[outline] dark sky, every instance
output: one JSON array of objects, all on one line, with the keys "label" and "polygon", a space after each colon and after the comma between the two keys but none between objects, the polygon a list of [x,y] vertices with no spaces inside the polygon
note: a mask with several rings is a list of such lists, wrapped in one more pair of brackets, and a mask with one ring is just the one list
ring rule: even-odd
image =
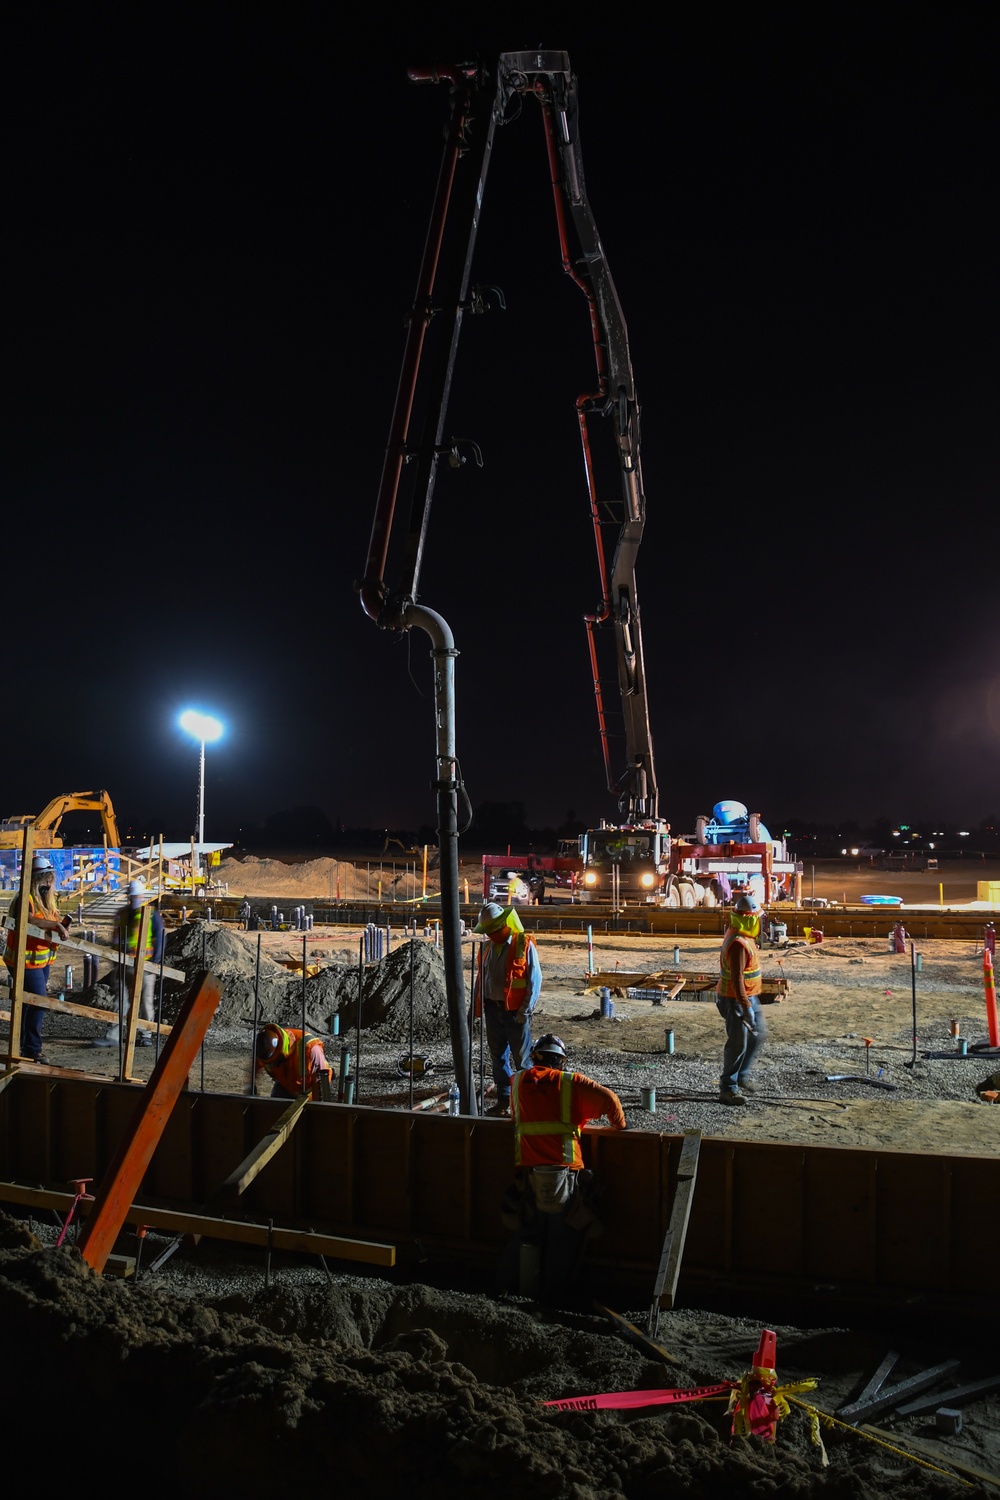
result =
[{"label": "dark sky", "polygon": [[[407,82],[409,61],[539,45],[567,48],[580,81],[580,123],[589,194],[626,315],[642,409],[648,522],[637,571],[662,812],[681,830],[723,796],[747,801],[775,829],[789,819],[948,818],[971,824],[999,806],[1000,689],[994,541],[997,436],[994,31],[988,6],[697,6],[667,25],[667,40],[573,23],[563,32],[389,34],[377,15],[346,30],[330,6],[25,7],[5,46],[7,430],[0,459],[8,549],[1,813],[36,811],[57,792],[100,785],[151,833],[193,823],[198,749],[175,725],[191,703],[223,716],[229,734],[208,752],[207,837],[230,838],[276,809],[314,803],[351,826],[434,823],[434,744],[427,639],[379,633],[356,600],[447,110],[444,91]],[[486,467],[444,473],[438,487],[421,598],[451,623],[458,647],[458,749],[472,802],[522,800],[530,824],[609,815],[582,619],[598,598],[573,406],[591,376],[585,304],[560,270],[537,107],[500,134],[486,196],[475,280],[502,285],[509,311],[466,323],[449,428],[480,443]]]}]

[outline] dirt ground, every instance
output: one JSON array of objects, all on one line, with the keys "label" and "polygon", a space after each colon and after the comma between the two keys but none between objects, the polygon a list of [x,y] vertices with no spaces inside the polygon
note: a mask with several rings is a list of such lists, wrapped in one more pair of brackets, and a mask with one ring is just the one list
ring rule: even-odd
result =
[{"label": "dirt ground", "polygon": [[[810,1413],[794,1404],[774,1443],[731,1437],[725,1402],[559,1412],[540,1403],[609,1392],[692,1388],[739,1378],[749,1367],[762,1325],[741,1317],[683,1307],[663,1317],[659,1335],[675,1362],[665,1366],[620,1338],[590,1309],[547,1310],[529,1302],[335,1274],[279,1256],[266,1274],[258,1257],[204,1244],[136,1283],[93,1276],[73,1249],[54,1249],[54,1228],[0,1214],[0,1322],[19,1377],[8,1385],[7,1418],[25,1431],[39,1390],[60,1420],[46,1447],[50,1459],[67,1464],[113,1421],[117,1463],[141,1466],[147,1494],[215,1495],[226,1484],[249,1496],[283,1494],[296,1466],[381,1494],[502,1496],[514,1488],[528,1500],[660,1500],[665,1497],[829,1496],[833,1500],[996,1494],[1000,1473],[1000,1407],[995,1389],[963,1404],[962,1432],[945,1438],[930,1415],[884,1420],[887,1437],[822,1425],[826,1456],[810,1439]],[[974,1088],[1000,1060],[927,1057],[924,1052],[958,1052],[953,1023],[971,1047],[986,1037],[980,953],[974,943],[923,942],[919,974],[882,939],[840,939],[766,952],[765,969],[789,980],[788,994],[765,1010],[769,1031],[752,1100],[735,1110],[716,1100],[723,1027],[711,999],[654,1003],[614,986],[614,1016],[602,1018],[584,936],[540,936],[544,985],[534,1031],[556,1030],[567,1042],[574,1065],[618,1090],[631,1128],[927,1151],[996,1152],[1000,1115]],[[432,939],[394,937],[388,957],[359,966],[360,927],[249,934],[218,924],[190,923],[171,934],[167,962],[190,973],[206,965],[223,980],[223,1000],[190,1086],[243,1092],[249,1084],[255,991],[264,1017],[296,1022],[305,1003],[309,1026],[327,1036],[333,1062],[346,1036],[356,1051],[359,967],[363,976],[360,1101],[405,1109],[409,1088],[394,1066],[408,1044],[410,973],[414,973],[414,1047],[432,1063],[422,1093],[446,1089],[452,1077],[441,956]],[[801,1399],[828,1415],[856,1396],[887,1351],[889,1336],[875,1318],[867,1329],[777,1327],[779,1378],[819,1380]],[[601,937],[595,943],[594,968],[621,974],[714,971],[719,940],[684,938],[675,966],[673,939]],[[930,1347],[916,1320],[910,1333],[892,1332],[901,1359],[894,1380],[950,1357],[964,1360],[956,1379],[977,1380],[996,1373],[980,1330],[958,1329],[947,1347]],[[45,1051],[56,1066],[113,1076],[118,1052],[91,1046],[103,1024],[62,1013],[47,1017]],[[88,1001],[112,1006],[115,988],[103,977]],[[304,956],[315,972],[305,979],[285,966]],[[135,1057],[140,1078],[151,1070],[154,1048]],[[178,990],[166,991],[164,1018],[176,1013]],[[655,1111],[644,1109],[641,1090],[656,1089]],[[147,1461],[154,1431],[158,1461]]]}]

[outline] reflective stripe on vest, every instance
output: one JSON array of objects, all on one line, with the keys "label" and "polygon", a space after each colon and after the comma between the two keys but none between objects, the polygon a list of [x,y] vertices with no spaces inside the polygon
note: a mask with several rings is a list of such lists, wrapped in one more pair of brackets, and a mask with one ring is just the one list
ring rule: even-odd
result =
[{"label": "reflective stripe on vest", "polygon": [[[127,954],[134,957],[137,949],[139,931],[143,914],[141,907],[136,913],[131,914],[126,939],[126,948]],[[150,920],[147,932],[147,940],[145,948],[145,960],[149,960],[153,957],[154,945],[152,914]]]},{"label": "reflective stripe on vest", "polygon": [[521,1117],[521,1106],[520,1091],[525,1074],[520,1072],[514,1076],[512,1090],[515,1130],[515,1165],[522,1165],[522,1137],[555,1136],[562,1138],[562,1156],[565,1164],[572,1165],[577,1161],[577,1143],[580,1133],[579,1127],[572,1124],[572,1074],[563,1072],[560,1076],[559,1092],[560,1116],[558,1120],[546,1120],[524,1121]]},{"label": "reflective stripe on vest", "polygon": [[[518,1011],[525,1002],[528,980],[527,975],[529,946],[531,939],[524,931],[512,934],[511,939],[505,945],[504,963],[503,1004],[507,1011]],[[485,946],[481,953],[482,976],[485,981],[485,965],[488,959]]]},{"label": "reflective stripe on vest", "polygon": [[762,973],[760,965],[759,950],[755,942],[745,934],[740,934],[731,929],[726,934],[720,953],[720,978],[717,991],[720,998],[736,998],[736,992],[732,979],[732,972],[728,961],[730,948],[738,943],[745,948],[749,956],[749,965],[743,969],[744,988],[748,999],[762,992]]},{"label": "reflective stripe on vest", "polygon": [[[26,930],[25,959],[25,969],[38,969],[47,968],[55,958],[57,945],[61,940],[58,934],[34,926],[30,921],[30,916],[36,911],[36,905],[29,894],[28,899],[29,921]],[[15,950],[15,942],[8,936],[5,957],[8,967],[12,967]],[[9,933],[16,932],[17,918],[8,916],[4,924]]]}]

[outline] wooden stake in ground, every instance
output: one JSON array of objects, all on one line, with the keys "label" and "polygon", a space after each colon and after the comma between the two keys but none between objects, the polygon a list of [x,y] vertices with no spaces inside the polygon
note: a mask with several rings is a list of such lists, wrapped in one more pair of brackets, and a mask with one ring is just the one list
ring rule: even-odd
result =
[{"label": "wooden stake in ground", "polygon": [[186,1001],[142,1095],[128,1129],[96,1193],[96,1204],[78,1246],[85,1260],[97,1273],[103,1270],[173,1108],[217,1008],[222,993],[213,975],[203,972],[197,976],[192,994]]}]

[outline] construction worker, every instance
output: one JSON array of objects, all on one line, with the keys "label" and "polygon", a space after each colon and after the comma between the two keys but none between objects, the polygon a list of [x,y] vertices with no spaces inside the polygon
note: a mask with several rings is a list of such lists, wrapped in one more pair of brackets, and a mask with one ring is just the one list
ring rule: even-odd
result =
[{"label": "construction worker", "polygon": [[758,941],[761,924],[761,908],[755,896],[744,893],[734,904],[720,953],[720,976],[717,986],[717,1007],[725,1022],[727,1035],[720,1079],[720,1102],[737,1106],[746,1104],[745,1095],[754,1091],[746,1076],[766,1040],[767,1030],[759,999],[763,987]]},{"label": "construction worker", "polygon": [[[302,1047],[302,1029],[287,1029],[274,1024],[267,1024],[258,1031],[255,1044],[256,1072],[265,1071],[273,1080],[271,1097],[291,1099],[299,1097],[303,1091]],[[332,1068],[327,1062],[322,1042],[312,1037],[306,1037],[306,1047],[308,1092],[316,1103],[329,1097],[332,1078]]]},{"label": "construction worker", "polygon": [[[28,901],[28,923],[26,936],[23,993],[46,996],[48,988],[48,971],[56,955],[56,945],[68,937],[68,920],[60,917],[55,897],[55,870],[52,861],[45,854],[35,854],[32,859]],[[42,1007],[26,1004],[22,1007],[20,1054],[30,1061],[45,1064],[49,1061],[42,1055],[42,1024],[45,1012]],[[20,908],[20,893],[11,903],[6,921],[7,937],[4,958],[13,981],[15,949],[15,931]]]},{"label": "construction worker", "polygon": [[[116,930],[119,943],[129,958],[135,959],[142,920],[142,910],[148,895],[145,883],[139,879],[134,879],[128,885],[128,906],[119,913]],[[146,964],[163,964],[165,949],[165,924],[155,904],[151,909],[144,954]],[[156,996],[158,977],[153,969],[143,969],[139,1016],[146,1021],[156,1021]],[[109,1027],[105,1037],[94,1039],[92,1046],[100,1048],[118,1046],[120,1041],[120,1024],[116,1022]],[[118,970],[120,1009],[124,1006],[124,1019],[127,1023],[129,1006],[126,1002],[127,970],[123,964]],[[136,1028],[136,1046],[153,1046],[153,1032],[145,1028]]]},{"label": "construction worker", "polygon": [[[613,1130],[627,1128],[620,1100],[614,1092],[582,1074],[567,1070],[566,1048],[560,1037],[548,1032],[535,1043],[530,1055],[530,1068],[514,1075],[512,1093],[515,1142],[515,1183],[504,1204],[504,1225],[516,1231],[505,1257],[508,1286],[514,1266],[514,1249],[520,1267],[522,1246],[527,1242],[539,1245],[538,1289],[544,1301],[566,1301],[566,1288],[578,1263],[587,1236],[599,1231],[600,1223],[587,1201],[595,1189],[593,1174],[585,1168],[580,1146],[581,1127],[589,1120],[607,1117]],[[531,1291],[519,1273],[520,1289]]]},{"label": "construction worker", "polygon": [[474,993],[474,1014],[484,1014],[497,1098],[489,1114],[509,1114],[512,1075],[526,1066],[531,1049],[531,1017],[541,989],[542,975],[535,942],[526,932],[513,906],[503,907],[492,901],[482,907],[474,933],[487,935],[491,942],[480,946]]}]

